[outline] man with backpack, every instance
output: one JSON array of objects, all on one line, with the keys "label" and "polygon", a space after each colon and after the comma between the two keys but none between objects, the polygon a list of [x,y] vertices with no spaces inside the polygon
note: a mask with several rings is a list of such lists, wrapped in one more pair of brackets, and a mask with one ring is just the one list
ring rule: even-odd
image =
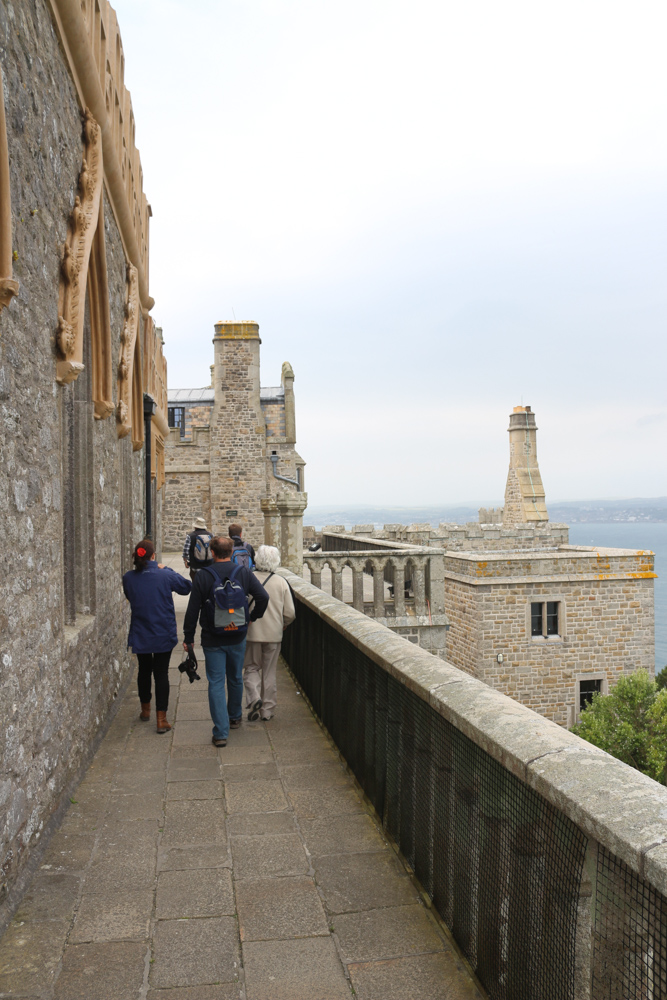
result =
[{"label": "man with backpack", "polygon": [[249,570],[254,570],[255,566],[255,552],[253,546],[249,543],[244,543],[242,539],[242,524],[234,523],[229,525],[228,533],[234,544],[234,549],[232,553],[232,562],[238,565],[244,566]]},{"label": "man with backpack", "polygon": [[201,517],[196,517],[193,523],[193,530],[187,534],[182,555],[185,566],[190,569],[190,578],[194,580],[196,573],[201,569],[212,564],[213,560],[210,549],[210,545],[213,536],[207,528],[205,520]]},{"label": "man with backpack", "polygon": [[[229,729],[241,726],[243,686],[243,669],[248,623],[263,617],[270,597],[257,578],[244,565],[236,565],[232,562],[233,542],[231,538],[215,537],[209,542],[213,563],[196,573],[184,622],[184,649],[189,650],[193,646],[198,618],[201,625],[201,643],[204,653],[208,683],[209,708],[213,722],[212,743],[220,748],[226,746]],[[255,598],[251,612],[248,608],[248,594]],[[225,694],[225,681],[227,686],[227,698]]]}]

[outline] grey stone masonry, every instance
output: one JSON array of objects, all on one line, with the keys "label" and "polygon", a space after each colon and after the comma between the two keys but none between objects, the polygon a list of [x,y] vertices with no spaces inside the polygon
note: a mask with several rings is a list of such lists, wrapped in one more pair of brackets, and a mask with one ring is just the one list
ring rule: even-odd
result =
[{"label": "grey stone masonry", "polygon": [[[259,354],[259,327],[252,323],[217,323],[214,341],[215,361],[215,401],[210,428],[211,520],[217,531],[223,531],[230,519],[242,522],[247,540],[256,545],[263,539],[264,522],[260,502],[266,491],[265,461],[266,455],[266,429],[260,399]],[[227,509],[238,511],[236,518],[226,515]]]},{"label": "grey stone masonry", "polygon": [[[58,385],[55,342],[63,249],[83,167],[82,108],[49,4],[42,0],[15,0],[0,4],[0,44],[9,152],[15,277],[20,283],[19,294],[0,315],[0,410],[2,421],[0,476],[0,530],[7,567],[0,580],[0,927],[8,917],[56,820],[124,686],[133,662],[127,650],[129,611],[120,580],[129,563],[131,548],[144,534],[144,451],[134,450],[130,435],[119,440],[115,416],[93,418],[90,307],[86,299],[84,327],[84,370],[76,382]],[[117,402],[116,366],[120,356],[127,292],[127,259],[117,222],[105,190],[102,205],[113,365],[113,403]],[[71,888],[68,877],[61,879],[62,900],[46,910],[56,924]],[[53,923],[39,925],[46,945]],[[144,324],[139,323],[139,354],[144,340]]]}]

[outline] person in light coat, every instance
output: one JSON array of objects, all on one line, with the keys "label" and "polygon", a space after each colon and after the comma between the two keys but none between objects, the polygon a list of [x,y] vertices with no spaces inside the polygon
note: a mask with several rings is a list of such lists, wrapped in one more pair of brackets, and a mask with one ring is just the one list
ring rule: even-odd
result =
[{"label": "person in light coat", "polygon": [[266,722],[273,717],[277,701],[276,669],[284,629],[295,619],[295,609],[290,587],[284,578],[276,574],[280,561],[280,553],[276,547],[261,545],[257,551],[255,576],[269,595],[269,604],[262,618],[249,624],[244,665],[244,686],[248,721],[255,721],[260,718]]}]

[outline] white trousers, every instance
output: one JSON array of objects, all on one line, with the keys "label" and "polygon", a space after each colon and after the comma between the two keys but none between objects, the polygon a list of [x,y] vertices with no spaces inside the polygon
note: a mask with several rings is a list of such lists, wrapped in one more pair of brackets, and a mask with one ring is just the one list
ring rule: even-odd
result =
[{"label": "white trousers", "polygon": [[262,699],[261,718],[267,718],[273,715],[276,707],[277,695],[276,666],[281,647],[281,643],[247,641],[244,665],[244,681],[246,708],[258,699]]}]

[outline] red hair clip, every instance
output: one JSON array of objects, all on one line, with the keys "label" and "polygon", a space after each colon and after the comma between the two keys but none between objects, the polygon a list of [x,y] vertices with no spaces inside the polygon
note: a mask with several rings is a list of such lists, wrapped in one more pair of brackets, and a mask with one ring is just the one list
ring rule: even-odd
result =
[{"label": "red hair clip", "polygon": [[142,547],[138,547],[136,551],[138,556],[142,559],[147,554],[145,549]]}]

